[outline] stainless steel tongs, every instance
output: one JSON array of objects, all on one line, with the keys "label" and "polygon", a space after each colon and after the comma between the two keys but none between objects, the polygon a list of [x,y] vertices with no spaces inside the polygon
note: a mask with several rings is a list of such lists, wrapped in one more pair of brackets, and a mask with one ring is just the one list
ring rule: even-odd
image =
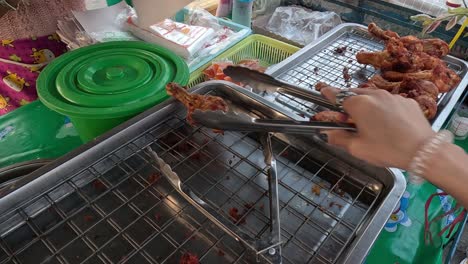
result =
[{"label": "stainless steel tongs", "polygon": [[325,98],[319,94],[278,80],[271,76],[260,72],[243,67],[237,66],[229,66],[224,71],[225,74],[231,77],[234,81],[243,83],[261,92],[263,91],[272,92],[277,92],[293,96],[326,108],[334,111],[343,112],[342,107],[330,102]]},{"label": "stainless steel tongs", "polygon": [[321,122],[317,121],[299,121],[291,120],[269,119],[257,119],[243,113],[239,113],[218,111],[206,111],[196,110],[192,115],[193,120],[199,124],[212,129],[232,131],[266,132],[273,132],[293,134],[316,134],[321,130],[325,130],[338,129],[355,131],[356,129],[354,125],[345,123]]}]

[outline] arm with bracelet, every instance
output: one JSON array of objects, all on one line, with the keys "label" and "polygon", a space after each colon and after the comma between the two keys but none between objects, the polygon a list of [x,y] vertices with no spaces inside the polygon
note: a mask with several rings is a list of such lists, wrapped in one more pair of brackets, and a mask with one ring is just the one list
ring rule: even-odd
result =
[{"label": "arm with bracelet", "polygon": [[[419,183],[425,179],[449,193],[466,207],[468,207],[468,194],[466,190],[468,185],[468,155],[459,147],[453,144],[453,136],[450,131],[443,130],[437,133],[433,131],[417,103],[414,100],[391,94],[383,90],[361,89],[351,89],[356,95],[348,97],[342,101],[343,107],[355,123],[357,129],[356,133],[345,131],[323,131],[328,137],[328,143],[344,148],[354,156],[378,166],[387,167],[394,167],[406,170],[410,173],[410,182]],[[331,101],[335,102],[340,90],[329,87],[320,92]]]}]

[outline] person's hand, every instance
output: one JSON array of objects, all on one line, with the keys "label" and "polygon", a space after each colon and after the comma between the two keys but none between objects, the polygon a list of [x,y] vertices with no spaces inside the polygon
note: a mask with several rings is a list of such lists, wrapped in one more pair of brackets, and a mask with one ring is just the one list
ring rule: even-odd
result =
[{"label": "person's hand", "polygon": [[[323,131],[328,137],[328,143],[339,146],[345,149],[354,156],[369,162],[375,165],[385,167],[397,167],[403,169],[407,169],[413,158],[418,150],[434,133],[416,101],[402,97],[398,95],[393,95],[386,91],[382,90],[360,89],[351,89],[359,96],[353,96],[346,99],[343,103],[343,108],[350,116],[357,128],[357,133],[338,130],[333,130]],[[320,91],[330,101],[335,102],[335,95],[339,90],[335,88],[325,88]]]}]

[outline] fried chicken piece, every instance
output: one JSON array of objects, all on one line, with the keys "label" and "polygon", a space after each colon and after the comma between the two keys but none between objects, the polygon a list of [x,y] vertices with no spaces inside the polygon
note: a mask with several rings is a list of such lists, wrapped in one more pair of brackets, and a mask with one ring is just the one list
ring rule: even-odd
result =
[{"label": "fried chicken piece", "polygon": [[374,88],[386,90],[393,94],[399,94],[403,93],[406,94],[406,97],[413,98],[422,95],[427,95],[436,100],[438,96],[439,92],[437,87],[431,81],[415,79],[406,79],[400,82],[391,82],[386,80],[380,75],[374,75],[368,82],[360,85],[361,88]]},{"label": "fried chicken piece", "polygon": [[392,38],[399,39],[408,50],[412,52],[423,52],[428,54],[428,55],[440,58],[447,55],[449,52],[449,45],[445,41],[436,38],[432,39],[420,39],[414,36],[407,36],[401,37],[395,32],[388,30],[384,30],[379,27],[374,23],[370,23],[368,27],[368,31],[374,36],[385,41],[387,41]]},{"label": "fried chicken piece", "polygon": [[180,101],[187,109],[187,120],[192,126],[194,123],[192,116],[193,112],[197,109],[203,111],[212,111],[221,110],[225,112],[228,111],[228,106],[226,102],[222,98],[215,96],[208,95],[194,94],[189,93],[186,89],[176,83],[169,83],[166,87],[167,93],[172,96],[176,99]]},{"label": "fried chicken piece", "polygon": [[399,90],[401,85],[401,82],[390,82],[386,80],[380,75],[376,74],[367,81],[369,82],[364,83],[359,86],[361,88],[367,88],[382,89],[390,92],[394,94],[398,93]]},{"label": "fried chicken piece", "polygon": [[437,110],[437,104],[435,100],[431,97],[427,95],[421,95],[414,98],[413,99],[417,101],[427,119],[432,119],[436,116]]},{"label": "fried chicken piece", "polygon": [[384,71],[413,72],[423,70],[429,70],[441,65],[446,66],[445,62],[438,58],[434,57],[422,52],[409,51],[400,40],[392,38],[387,41],[387,44],[384,50],[379,52],[360,52],[356,54],[357,61],[362,64],[367,64],[371,65],[375,68]]},{"label": "fried chicken piece", "polygon": [[379,27],[374,23],[370,23],[368,26],[368,32],[372,34],[374,36],[385,41],[390,39],[391,38],[400,38],[400,36],[395,32],[389,30],[385,30],[385,31]]},{"label": "fried chicken piece", "polygon": [[439,91],[435,84],[430,81],[425,80],[413,79],[407,79],[403,81],[402,81],[400,86],[399,89],[398,93],[405,93],[407,94],[409,98],[415,98],[423,95],[428,96],[434,100],[435,101],[437,100],[439,93]]},{"label": "fried chicken piece", "polygon": [[315,88],[317,91],[321,91],[324,87],[325,88],[329,87],[334,88],[332,87],[328,84],[324,82],[319,82],[315,84]]},{"label": "fried chicken piece", "polygon": [[316,114],[310,118],[310,121],[333,122],[336,123],[349,123],[350,119],[348,115],[344,113],[333,111],[323,111]]},{"label": "fried chicken piece", "polygon": [[443,65],[439,65],[432,70],[426,70],[417,72],[405,73],[398,72],[394,71],[388,71],[383,73],[383,77],[388,80],[393,81],[401,81],[405,79],[414,79],[427,80],[433,82],[437,87],[439,92],[442,93],[448,92],[457,86],[461,80],[459,76],[454,71]]}]

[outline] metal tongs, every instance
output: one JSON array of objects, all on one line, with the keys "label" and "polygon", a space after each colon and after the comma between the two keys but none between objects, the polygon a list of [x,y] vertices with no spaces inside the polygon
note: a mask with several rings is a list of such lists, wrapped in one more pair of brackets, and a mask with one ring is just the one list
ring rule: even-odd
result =
[{"label": "metal tongs", "polygon": [[254,118],[244,113],[240,113],[217,111],[206,111],[196,110],[192,115],[193,120],[199,124],[212,129],[235,131],[266,132],[273,132],[295,134],[316,134],[321,130],[337,130],[335,129],[356,131],[355,125],[344,123],[323,122],[315,121],[302,121],[273,119],[266,119]]},{"label": "metal tongs", "polygon": [[[321,130],[330,130],[334,129],[356,131],[356,127],[353,124],[343,123],[312,121],[303,121],[255,118],[243,113],[216,111],[205,111],[197,110],[191,115],[195,122],[209,128],[221,130],[238,131],[263,132],[274,132],[294,134],[316,134]],[[260,91],[279,92],[291,95],[335,111],[343,112],[342,107],[332,103],[322,96],[296,86],[279,81],[268,75],[242,67],[230,66],[223,70],[225,74],[230,76],[234,80],[248,85]]]},{"label": "metal tongs", "polygon": [[269,75],[243,67],[237,66],[228,66],[223,72],[237,82],[240,82],[249,86],[260,92],[266,91],[267,92],[276,92],[293,96],[326,108],[334,111],[343,112],[342,107],[332,103],[318,93],[313,92],[291,84],[280,81]]}]

